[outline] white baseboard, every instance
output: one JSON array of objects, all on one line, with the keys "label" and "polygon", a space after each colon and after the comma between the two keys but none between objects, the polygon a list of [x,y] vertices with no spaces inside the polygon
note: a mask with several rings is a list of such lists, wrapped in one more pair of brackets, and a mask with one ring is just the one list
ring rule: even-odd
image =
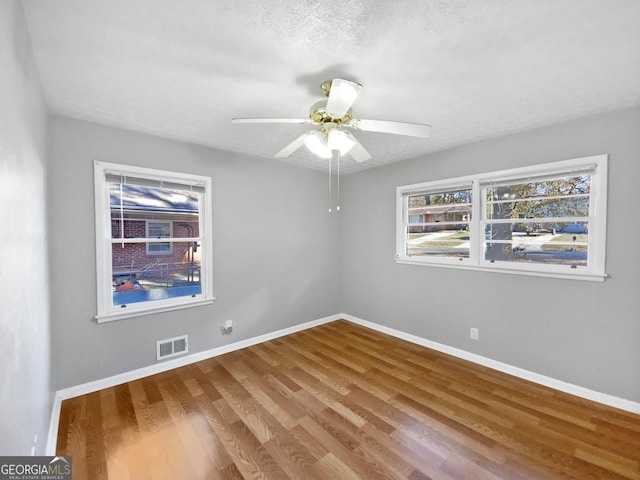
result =
[{"label": "white baseboard", "polygon": [[435,342],[421,337],[384,326],[346,314],[341,314],[337,316],[349,321],[398,338],[444,353],[505,373],[560,391],[606,405],[634,413],[640,414],[640,403],[596,391],[546,376],[504,363],[456,348]]},{"label": "white baseboard", "polygon": [[63,399],[59,396],[57,391],[54,396],[47,440],[46,446],[45,455],[50,456],[56,456],[56,444],[57,440],[58,428],[60,417],[61,407],[61,403]]},{"label": "white baseboard", "polygon": [[640,403],[635,402],[575,385],[446,345],[371,322],[348,314],[340,313],[241,341],[141,368],[98,380],[63,389],[56,392],[53,403],[46,451],[46,455],[55,455],[58,427],[62,400],[93,392],[197,362],[304,330],[341,319],[441,352],[545,386],[599,403],[635,413],[640,414]]}]

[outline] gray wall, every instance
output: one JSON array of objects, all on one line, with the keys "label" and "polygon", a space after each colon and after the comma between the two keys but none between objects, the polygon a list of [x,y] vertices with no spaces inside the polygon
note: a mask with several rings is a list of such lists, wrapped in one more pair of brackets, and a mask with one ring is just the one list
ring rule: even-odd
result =
[{"label": "gray wall", "polygon": [[0,1],[0,223],[1,227],[0,246],[0,455],[29,455],[37,434],[36,454],[44,453],[47,436],[51,400],[50,375],[50,349],[45,198],[46,146],[46,113],[42,99],[40,83],[35,68],[21,3],[16,0]]},{"label": "gray wall", "polygon": [[[75,120],[53,117],[50,123],[50,169],[48,177],[52,284],[51,295],[53,336],[58,389],[83,383],[154,364],[157,340],[188,334],[190,354],[321,318],[337,312],[337,218],[326,213],[327,196],[325,175],[272,160],[244,158],[228,153]],[[214,294],[218,300],[212,305],[98,324],[93,319],[96,309],[93,170],[93,160],[135,165],[211,176],[213,184],[213,242]],[[228,319],[238,323],[232,335],[223,337],[219,328]]]},{"label": "gray wall", "polygon": [[[51,287],[55,364],[58,371],[57,388],[64,388],[155,363],[155,340],[188,333],[192,353],[330,315],[341,311],[406,332],[571,383],[634,401],[640,401],[639,303],[640,269],[628,240],[640,237],[640,222],[633,221],[635,184],[640,175],[640,108],[580,120],[463,147],[343,177],[341,214],[327,215],[326,175],[268,160],[243,158],[227,153],[74,120],[54,117],[50,125],[49,203],[52,283]],[[395,264],[395,186],[406,184],[598,154],[610,154],[607,270],[610,276],[604,283],[596,283]],[[214,187],[214,292],[218,300],[211,306],[141,317],[99,325],[95,321],[95,276],[92,167],[93,159],[211,175]],[[219,327],[227,318],[238,322],[232,337],[221,336]],[[468,339],[471,326],[481,329],[479,342]]]},{"label": "gray wall", "polygon": [[[640,108],[589,118],[458,148],[412,160],[347,176],[343,182],[343,209],[340,217],[341,255],[341,310],[364,319],[574,384],[640,403],[640,262],[636,251],[640,233],[640,222],[637,218],[637,195],[640,178]],[[395,264],[395,186],[592,155],[609,153],[607,271],[611,276],[603,283],[596,283]],[[480,328],[480,341],[469,340],[469,327]]]}]

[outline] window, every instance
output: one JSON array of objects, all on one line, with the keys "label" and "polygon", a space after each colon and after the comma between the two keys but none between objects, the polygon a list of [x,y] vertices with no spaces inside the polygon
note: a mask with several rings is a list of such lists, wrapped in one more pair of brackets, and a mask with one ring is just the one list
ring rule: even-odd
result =
[{"label": "window", "polygon": [[605,248],[607,155],[590,157],[466,177],[397,187],[397,262],[503,272],[602,281],[605,276],[604,262]]},{"label": "window", "polygon": [[[150,220],[146,222],[146,237],[159,239],[162,238],[168,238],[172,237],[173,223],[172,221],[152,221]],[[146,243],[147,255],[154,255],[152,254],[160,255],[164,254],[169,255],[172,253],[172,242],[160,242],[156,243]]]},{"label": "window", "polygon": [[409,256],[463,258],[469,258],[469,219],[471,215],[471,184],[458,187],[441,188],[437,186],[433,189],[427,189],[407,196],[407,210],[408,219],[406,245],[405,253]]},{"label": "window", "polygon": [[138,315],[208,304],[213,301],[210,243],[211,180],[207,177],[99,162],[94,162],[95,180],[96,239],[98,304],[96,317],[99,323]]}]

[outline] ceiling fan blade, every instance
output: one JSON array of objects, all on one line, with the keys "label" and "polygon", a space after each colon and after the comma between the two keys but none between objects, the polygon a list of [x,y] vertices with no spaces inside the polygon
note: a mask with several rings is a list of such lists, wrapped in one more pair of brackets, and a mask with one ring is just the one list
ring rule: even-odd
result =
[{"label": "ceiling fan blade", "polygon": [[299,136],[295,140],[285,147],[280,151],[273,156],[276,158],[285,158],[291,155],[295,151],[305,144],[305,137],[311,132],[307,132]]},{"label": "ceiling fan blade", "polygon": [[356,162],[360,163],[364,161],[368,160],[372,158],[365,148],[359,143],[355,136],[346,131],[348,137],[355,143],[347,153],[354,158]]},{"label": "ceiling fan blade", "polygon": [[336,118],[342,118],[349,110],[357,98],[363,85],[346,80],[337,78],[332,80],[327,103],[326,110],[328,114]]},{"label": "ceiling fan blade", "polygon": [[312,122],[308,119],[279,118],[232,118],[231,123],[245,124],[268,123],[275,123],[298,124],[308,124]]},{"label": "ceiling fan blade", "polygon": [[393,134],[410,136],[428,138],[431,131],[431,125],[400,122],[377,120],[353,119],[349,126],[358,130]]}]

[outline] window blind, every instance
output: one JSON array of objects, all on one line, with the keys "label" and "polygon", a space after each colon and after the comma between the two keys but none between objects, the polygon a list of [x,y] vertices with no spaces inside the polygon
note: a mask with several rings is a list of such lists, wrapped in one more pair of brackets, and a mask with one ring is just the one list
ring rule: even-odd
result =
[{"label": "window blind", "polygon": [[163,188],[177,190],[186,190],[199,193],[204,193],[205,189],[205,185],[196,182],[175,180],[170,180],[155,178],[151,176],[130,175],[130,173],[126,173],[114,171],[107,171],[105,175],[105,179],[107,183],[134,185]]}]

